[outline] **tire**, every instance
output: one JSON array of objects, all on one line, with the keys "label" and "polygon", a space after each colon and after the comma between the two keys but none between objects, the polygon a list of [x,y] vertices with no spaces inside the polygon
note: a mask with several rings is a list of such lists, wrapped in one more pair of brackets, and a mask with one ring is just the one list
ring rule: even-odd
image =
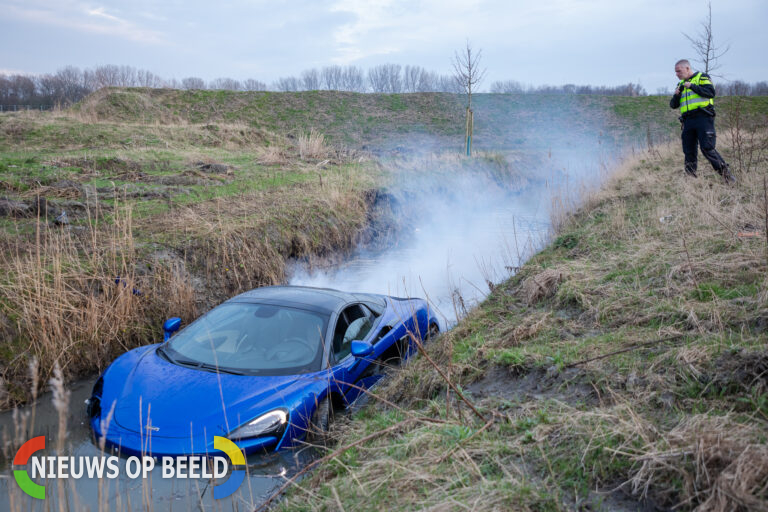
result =
[{"label": "tire", "polygon": [[317,406],[310,420],[307,431],[307,441],[312,443],[317,442],[323,442],[327,436],[331,415],[331,405],[329,396],[326,396]]},{"label": "tire", "polygon": [[439,328],[436,324],[432,323],[434,324],[430,324],[428,331],[425,337],[424,341],[427,342],[434,340],[439,334],[440,333]]}]

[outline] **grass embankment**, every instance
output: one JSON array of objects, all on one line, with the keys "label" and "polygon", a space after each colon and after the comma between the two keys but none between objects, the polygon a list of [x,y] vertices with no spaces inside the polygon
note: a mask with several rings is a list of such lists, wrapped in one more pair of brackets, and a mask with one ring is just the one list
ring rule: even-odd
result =
[{"label": "grass embankment", "polygon": [[279,508],[283,510],[638,510],[647,505],[685,510],[762,510],[768,507],[768,290],[764,182],[768,167],[765,161],[738,175],[739,185],[727,188],[704,162],[698,179],[687,179],[682,172],[677,146],[653,151],[629,162],[575,214],[561,221],[554,242],[530,260],[512,279],[497,287],[483,304],[425,349],[479,413],[475,414],[423,356],[396,372],[376,394],[386,399],[335,425],[336,445],[329,448],[330,457],[311,476],[292,489]]},{"label": "grass embankment", "polygon": [[[85,104],[109,115],[106,119],[81,111],[0,115],[0,334],[0,390],[0,405],[24,402],[36,394],[32,381],[47,381],[57,363],[69,377],[99,371],[117,355],[136,346],[157,341],[163,319],[180,315],[185,323],[227,297],[258,286],[284,283],[288,261],[324,262],[342,256],[358,244],[385,246],[399,227],[393,208],[402,216],[409,210],[408,197],[399,202],[383,189],[394,179],[404,181],[420,171],[409,159],[396,160],[397,171],[387,178],[380,165],[364,153],[329,144],[323,135],[311,128],[283,134],[267,131],[257,122],[221,121],[196,124],[183,120],[122,120],[134,112],[98,95]],[[501,187],[512,183],[511,166],[498,154],[473,159],[470,171],[461,158],[429,157],[445,173],[480,171]],[[65,223],[54,221],[66,211]],[[307,121],[296,113],[298,126]],[[196,104],[203,111],[211,105]]]},{"label": "grass embankment", "polygon": [[[96,92],[74,108],[86,119],[127,123],[170,124],[240,123],[277,133],[294,135],[312,128],[320,129],[333,144],[373,151],[462,151],[465,125],[466,96],[445,93],[389,94],[366,94],[331,91],[311,91],[291,93],[153,89],[131,88],[127,89],[107,88]],[[475,128],[475,149],[500,152],[509,149],[545,150],[562,147],[577,148],[583,145],[591,148],[599,142],[607,149],[645,142],[647,132],[656,140],[667,137],[670,130],[677,127],[677,112],[669,109],[667,96],[627,97],[615,96],[474,94]],[[717,98],[718,109],[723,116],[736,101],[748,112],[761,115],[768,113],[768,98],[764,97]]]},{"label": "grass embankment", "polygon": [[[287,259],[320,258],[352,248],[371,217],[381,170],[369,158],[329,146],[318,132],[301,132],[290,138],[243,124],[149,124],[95,121],[70,112],[5,115],[0,116],[0,275],[0,333],[0,370],[8,392],[0,401],[14,403],[31,398],[29,364],[45,383],[58,363],[69,376],[98,371],[119,354],[135,346],[156,341],[163,318],[180,315],[185,322],[224,298],[257,286],[284,282]],[[53,221],[66,211],[66,222]]]}]

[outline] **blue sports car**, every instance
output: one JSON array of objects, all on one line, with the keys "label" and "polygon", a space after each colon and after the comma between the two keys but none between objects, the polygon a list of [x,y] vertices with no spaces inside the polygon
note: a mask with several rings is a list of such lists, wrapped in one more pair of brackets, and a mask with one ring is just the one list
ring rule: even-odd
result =
[{"label": "blue sports car", "polygon": [[95,436],[124,453],[174,456],[211,453],[215,436],[227,437],[247,453],[259,450],[275,450],[296,445],[308,436],[326,431],[333,408],[348,405],[380,378],[385,367],[406,358],[416,349],[412,336],[422,340],[438,331],[438,320],[423,299],[404,299],[372,294],[347,293],[329,289],[286,286],[257,288],[222,303],[171,337],[181,323],[177,317],[165,322],[165,343],[136,348],[117,358],[96,381],[87,409]]}]

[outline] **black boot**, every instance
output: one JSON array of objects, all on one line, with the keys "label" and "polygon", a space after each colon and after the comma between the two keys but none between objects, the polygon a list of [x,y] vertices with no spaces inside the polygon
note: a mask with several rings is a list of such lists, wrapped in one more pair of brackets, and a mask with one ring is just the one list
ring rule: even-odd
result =
[{"label": "black boot", "polygon": [[727,163],[724,168],[720,171],[720,174],[724,180],[725,184],[733,185],[737,182],[735,178],[730,171],[729,166]]}]

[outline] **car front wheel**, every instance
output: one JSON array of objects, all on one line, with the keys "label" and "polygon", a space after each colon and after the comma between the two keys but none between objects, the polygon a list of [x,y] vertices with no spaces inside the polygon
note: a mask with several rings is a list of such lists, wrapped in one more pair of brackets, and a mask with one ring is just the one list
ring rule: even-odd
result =
[{"label": "car front wheel", "polygon": [[331,416],[331,406],[329,397],[327,396],[322,400],[321,400],[314,412],[308,426],[307,435],[307,440],[310,442],[323,442],[329,429],[329,425]]}]

